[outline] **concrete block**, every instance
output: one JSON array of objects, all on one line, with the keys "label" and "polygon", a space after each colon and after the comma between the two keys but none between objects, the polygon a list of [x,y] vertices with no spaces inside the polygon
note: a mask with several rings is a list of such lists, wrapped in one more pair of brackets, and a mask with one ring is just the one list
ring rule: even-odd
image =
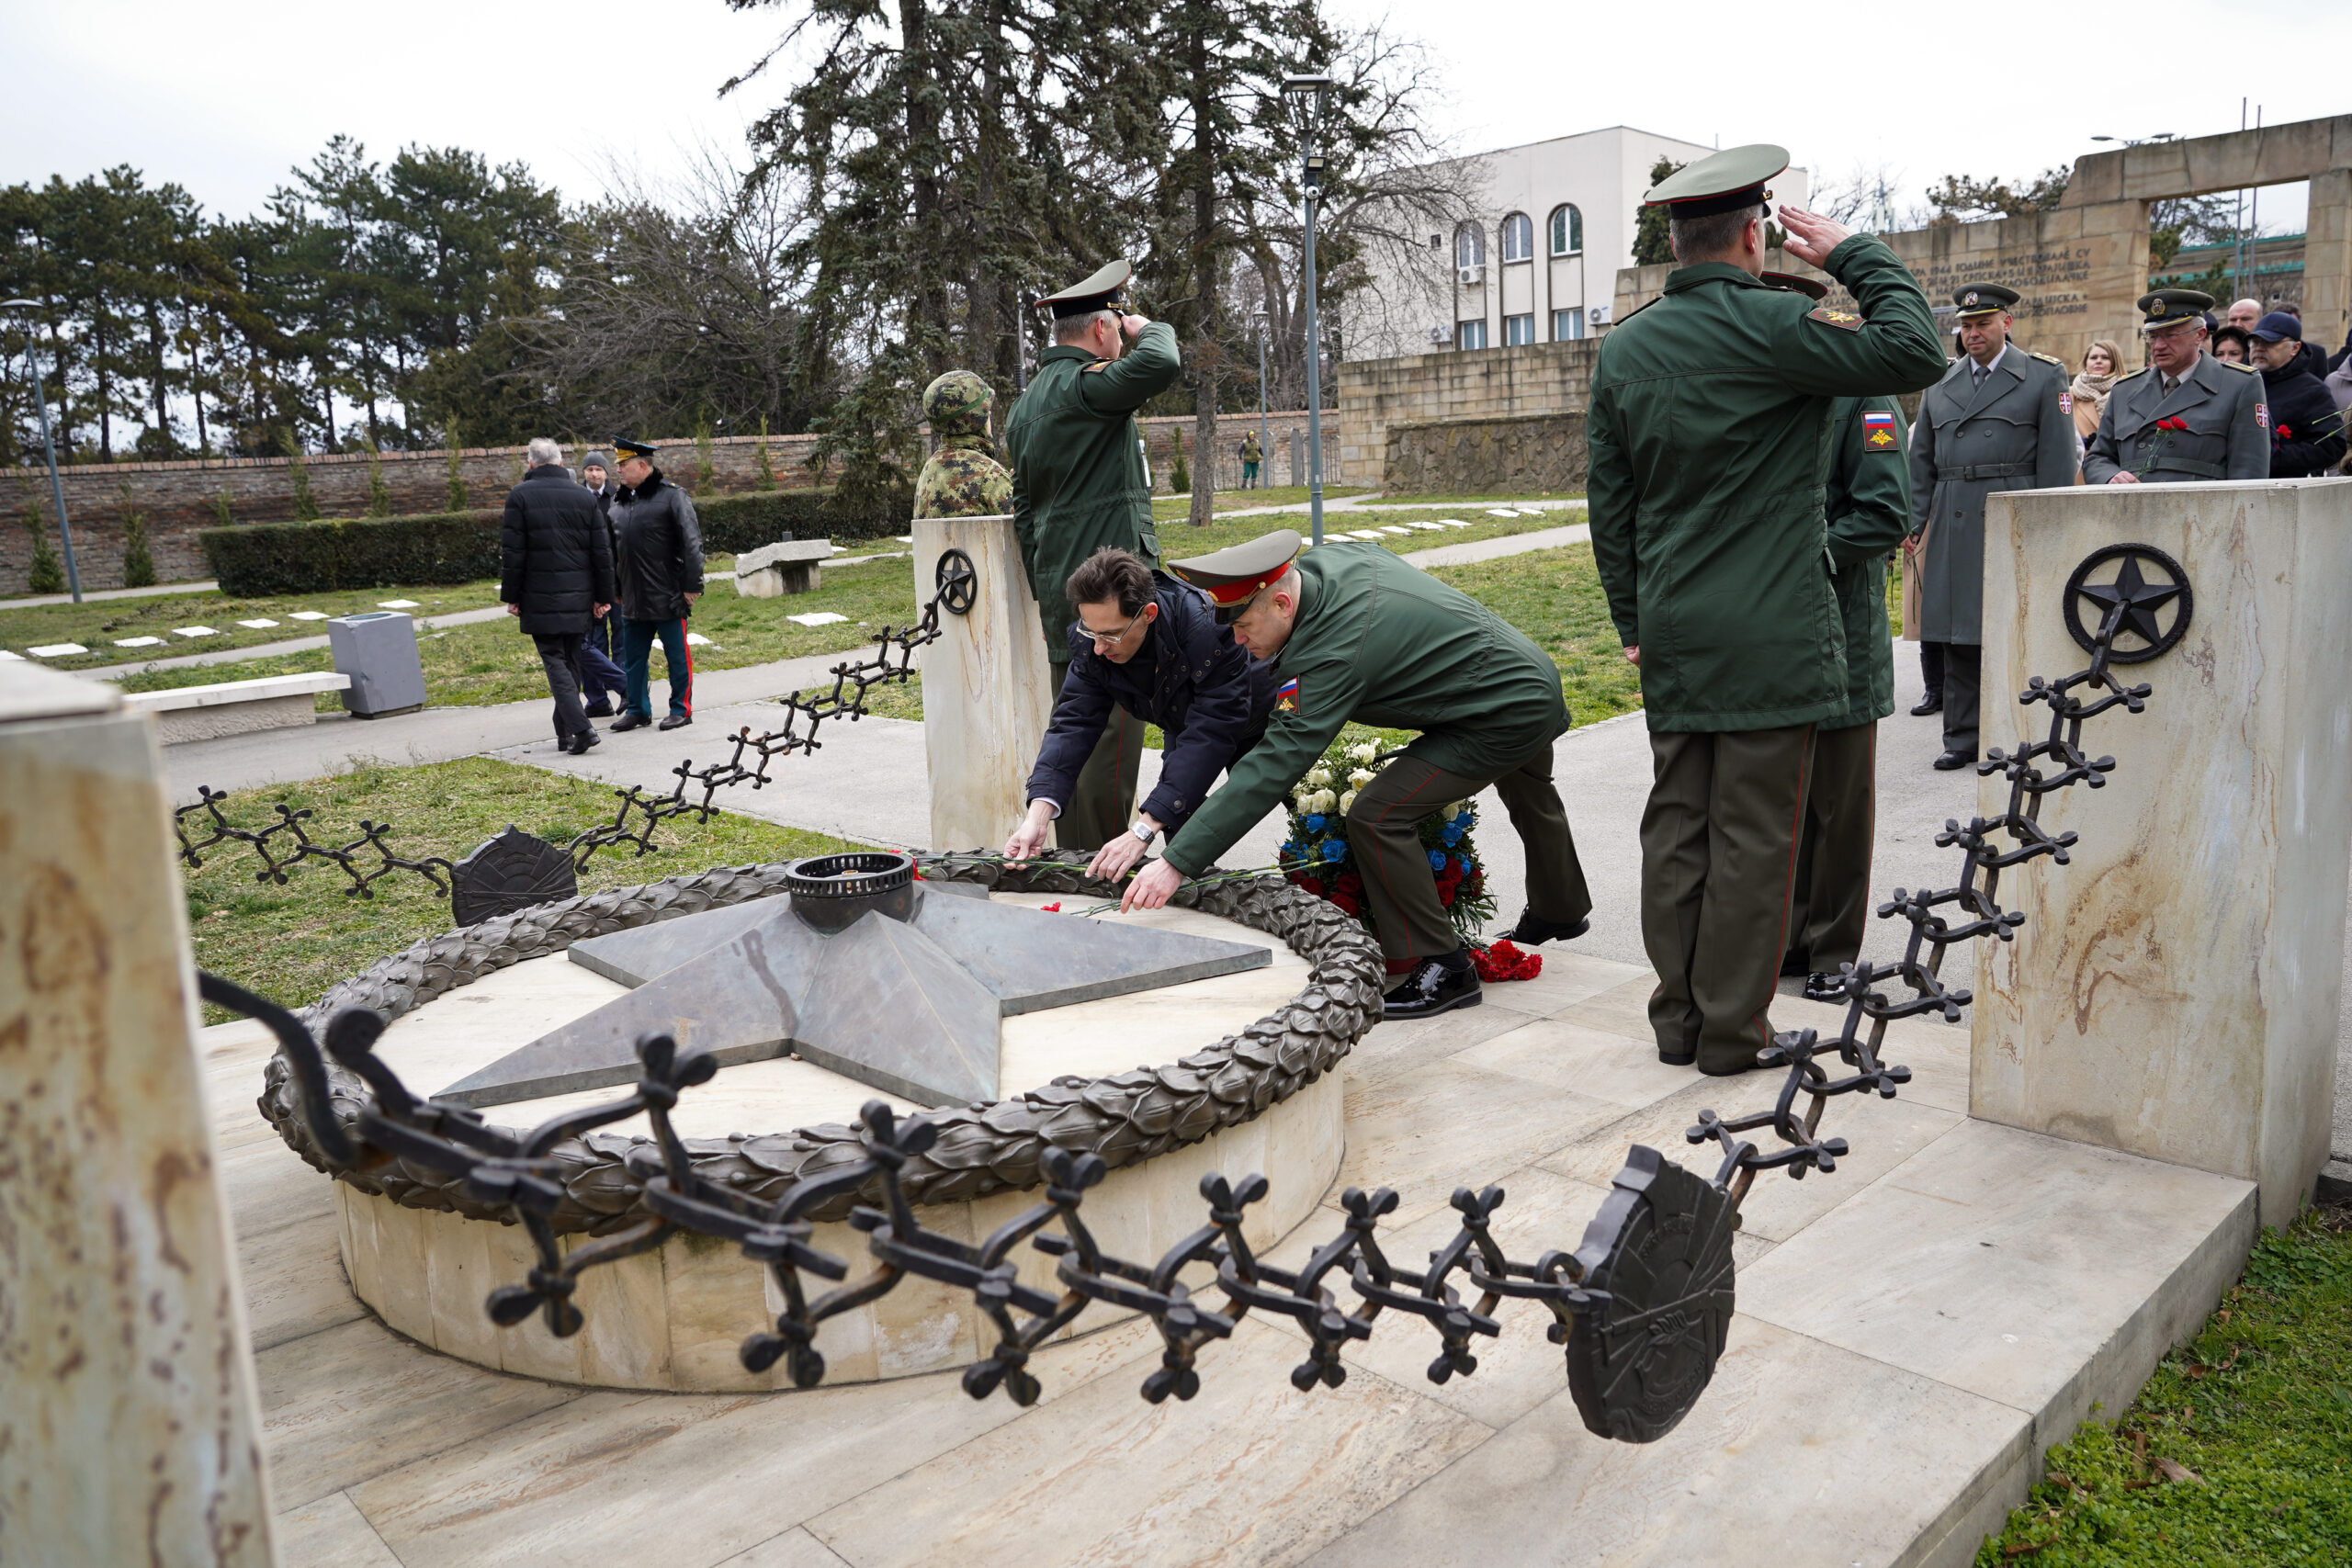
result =
[{"label": "concrete block", "polygon": [[811,592],[821,586],[821,565],[834,551],[828,540],[782,540],[738,555],[735,581],[740,596],[772,597]]},{"label": "concrete block", "polygon": [[[2117,761],[2103,789],[2068,789],[2044,800],[2042,828],[2081,835],[2064,865],[2044,857],[2003,878],[2002,902],[2027,916],[2018,940],[1983,955],[1973,1026],[1973,1115],[2259,1182],[2264,1224],[2285,1224],[2306,1200],[2327,1152],[2352,827],[2352,797],[2340,787],[2352,749],[2341,695],[2352,675],[2352,603],[2310,587],[2352,576],[2352,480],[2336,479],[2105,487],[2010,493],[1987,508],[1985,603],[2017,607],[1984,646],[1987,746],[2007,746],[2047,729],[2047,709],[2003,700],[2034,675],[2059,676],[2083,668],[2088,658],[2066,630],[2061,601],[2070,572],[2098,546],[2126,540],[2155,547],[2182,563],[2195,593],[2194,619],[2177,649],[2123,672],[2154,687],[2143,715],[2111,710],[2085,727],[2085,746]],[[1980,782],[1980,812],[2007,810],[2007,784],[1997,774]]]}]

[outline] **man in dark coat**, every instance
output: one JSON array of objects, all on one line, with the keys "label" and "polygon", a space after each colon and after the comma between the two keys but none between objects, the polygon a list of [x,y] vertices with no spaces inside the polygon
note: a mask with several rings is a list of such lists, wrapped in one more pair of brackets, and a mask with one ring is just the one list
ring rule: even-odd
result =
[{"label": "man in dark coat", "polygon": [[1079,619],[1069,634],[1069,669],[1028,786],[1030,810],[1005,847],[1008,858],[1025,860],[1042,850],[1047,829],[1074,796],[1080,773],[1107,727],[1159,724],[1167,738],[1159,776],[1131,827],[1100,848],[1089,868],[1089,875],[1117,880],[1141,860],[1156,836],[1181,830],[1223,773],[1261,739],[1273,704],[1273,667],[1250,658],[1200,592],[1154,571],[1130,552],[1107,547],[1094,553],[1069,576],[1066,590]]},{"label": "man in dark coat", "polygon": [[2232,480],[2269,477],[2270,438],[2261,378],[2253,367],[2219,360],[2203,352],[2210,336],[2203,319],[2212,299],[2199,290],[2164,288],[2139,299],[2151,363],[2146,368],[2116,381],[2101,412],[2099,425],[2085,450],[2082,469],[2086,485]]},{"label": "man in dark coat", "polygon": [[[610,717],[616,710],[612,699],[626,697],[626,677],[616,658],[615,629],[617,617],[608,612],[596,616],[582,644],[580,684],[588,717]],[[611,478],[612,463],[606,453],[593,450],[584,457],[581,464],[582,484],[597,501],[605,529],[611,537],[610,507],[616,487]]]},{"label": "man in dark coat", "polygon": [[619,440],[621,486],[611,502],[620,592],[622,664],[627,682],[627,709],[611,728],[617,733],[650,724],[649,669],[651,646],[659,638],[669,671],[670,710],[658,728],[669,730],[692,722],[692,670],[685,622],[703,590],[703,552],[695,509],[685,492],[666,481],[652,461],[657,449],[641,442]]},{"label": "man in dark coat", "polygon": [[2301,341],[2301,321],[2285,312],[2273,312],[2263,317],[2251,331],[2255,355],[2261,367],[2272,445],[2269,472],[2271,478],[2317,477],[2332,470],[2345,457],[2346,444],[2342,417],[2324,383],[2311,373],[2306,347]]},{"label": "man in dark coat", "polygon": [[596,618],[608,611],[615,596],[614,564],[608,537],[594,499],[571,481],[555,442],[540,437],[528,444],[529,471],[507,495],[503,521],[501,599],[536,643],[555,704],[554,726],[560,750],[580,755],[600,739],[583,712],[575,678],[582,639]]},{"label": "man in dark coat", "polygon": [[1920,635],[1924,642],[1941,646],[1943,736],[1934,767],[1950,772],[1974,762],[1978,755],[1985,499],[1994,492],[2073,485],[2077,476],[2079,442],[2073,422],[2069,377],[2059,361],[2021,349],[2007,340],[2018,293],[1999,285],[1962,286],[1954,296],[1963,353],[1923,396],[1910,460],[1910,487],[1922,573]]}]

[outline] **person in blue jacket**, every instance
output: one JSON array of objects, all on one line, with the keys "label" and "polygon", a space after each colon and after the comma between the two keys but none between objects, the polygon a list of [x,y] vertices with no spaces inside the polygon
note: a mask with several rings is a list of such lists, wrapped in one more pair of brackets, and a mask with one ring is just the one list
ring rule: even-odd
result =
[{"label": "person in blue jacket", "polygon": [[1024,861],[1043,849],[1050,825],[1071,800],[1080,773],[1107,728],[1158,724],[1166,737],[1159,777],[1127,831],[1112,836],[1090,862],[1089,874],[1114,880],[1140,863],[1156,836],[1179,829],[1209,794],[1218,776],[1261,739],[1273,704],[1272,667],[1248,656],[1200,592],[1155,571],[1138,557],[1122,548],[1103,547],[1087,558],[1068,579],[1067,595],[1079,618],[1069,627],[1069,671],[1028,784],[1028,813],[1004,846],[1007,858]]}]

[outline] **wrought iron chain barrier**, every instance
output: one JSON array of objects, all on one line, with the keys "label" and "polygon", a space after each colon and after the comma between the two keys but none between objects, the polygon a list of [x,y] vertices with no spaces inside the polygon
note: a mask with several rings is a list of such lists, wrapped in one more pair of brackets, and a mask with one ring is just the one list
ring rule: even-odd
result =
[{"label": "wrought iron chain barrier", "polygon": [[[691,815],[699,825],[719,809],[713,802],[718,791],[748,783],[755,791],[769,782],[767,769],[775,759],[820,749],[819,730],[825,720],[865,717],[870,688],[911,678],[913,651],[941,637],[940,610],[970,605],[970,567],[958,550],[942,558],[938,588],[915,624],[904,628],[886,627],[873,638],[877,650],[862,660],[832,666],[833,686],[814,695],[795,693],[775,700],[786,710],[783,725],[754,738],[747,725],[729,738],[732,750],[727,760],[696,769],[688,759],[671,771],[679,782],[666,793],[650,794],[639,784],[614,792],[619,803],[612,819],[575,835],[562,846],[577,874],[599,849],[628,844],[640,856],[651,852],[653,833],[665,821]],[[446,898],[451,893],[442,875],[454,873],[453,863],[439,855],[413,860],[395,856],[382,840],[392,826],[362,819],[361,837],[337,847],[314,841],[303,826],[314,813],[276,803],[278,820],[255,830],[236,827],[220,810],[230,795],[199,785],[199,800],[173,813],[181,860],[193,870],[204,866],[203,852],[224,841],[247,845],[262,863],[254,879],[285,886],[288,869],[312,858],[335,864],[351,880],[345,896],[372,899],[374,882],[399,870],[419,873]],[[192,839],[188,818],[205,812],[209,835]],[[377,863],[364,873],[356,861],[372,852]]]},{"label": "wrought iron chain barrier", "polygon": [[[1150,1264],[1104,1253],[1080,1213],[1085,1195],[1109,1168],[1100,1154],[1051,1146],[1040,1160],[1044,1199],[976,1245],[928,1229],[906,1197],[900,1172],[933,1148],[940,1127],[922,1116],[900,1121],[881,1100],[864,1106],[857,1155],[819,1168],[768,1201],[705,1177],[669,1118],[682,1093],[712,1078],[716,1062],[654,1033],[636,1043],[643,1077],[626,1098],[558,1117],[525,1134],[489,1125],[475,1110],[414,1098],[372,1050],[386,1021],[356,1007],[333,1016],[322,1048],[295,1016],[213,976],[200,976],[205,999],[264,1020],[278,1036],[316,1152],[334,1168],[364,1173],[402,1160],[452,1175],[478,1202],[502,1207],[530,1234],[538,1258],[523,1282],[498,1288],[485,1304],[495,1322],[513,1326],[537,1313],[558,1337],[578,1333],[584,1320],[572,1297],[584,1269],[653,1248],[680,1230],[729,1240],[770,1273],[781,1311],[740,1348],[742,1365],[757,1373],[782,1362],[796,1387],[815,1386],[827,1370],[815,1340],[825,1321],[886,1294],[910,1274],[967,1292],[996,1329],[996,1345],[963,1373],[966,1392],[1031,1404],[1042,1392],[1028,1359],[1094,1302],[1150,1317],[1163,1340],[1160,1365],[1140,1385],[1146,1400],[1190,1399],[1200,1386],[1197,1354],[1256,1311],[1294,1318],[1310,1343],[1290,1380],[1302,1392],[1342,1383],[1346,1346],[1370,1337],[1384,1313],[1421,1319],[1439,1337],[1427,1374],[1436,1383],[1477,1371],[1476,1342],[1498,1336],[1504,1300],[1535,1301],[1549,1314],[1548,1338],[1565,1348],[1571,1393],[1589,1430],[1623,1441],[1652,1441],[1672,1429],[1707,1387],[1735,1307],[1731,1245],[1739,1205],[1761,1170],[1831,1173],[1849,1146],[1818,1132],[1828,1101],[1866,1089],[1892,1099],[1911,1074],[1881,1059],[1889,1023],[1931,1012],[1956,1022],[1972,996],[1939,978],[1950,948],[1984,936],[2011,941],[2025,917],[1998,905],[2000,873],[2045,854],[2063,864],[2076,836],[2040,826],[2043,798],[2080,782],[2099,789],[2115,761],[2081,750],[2084,722],[2117,706],[2141,713],[2151,687],[2122,685],[2110,668],[2131,604],[2113,604],[2099,624],[2089,668],[2051,682],[2035,677],[2019,702],[2051,708],[2046,736],[1979,763],[2009,782],[2007,810],[1947,825],[1937,842],[1963,852],[1957,887],[1897,892],[1877,913],[1910,926],[1901,959],[1847,966],[1845,1025],[1826,1042],[1811,1029],[1779,1034],[1757,1061],[1786,1072],[1772,1109],[1731,1119],[1703,1110],[1688,1140],[1722,1145],[1723,1162],[1711,1181],[1637,1145],[1577,1249],[1511,1260],[1490,1234],[1503,1190],[1454,1190],[1457,1233],[1418,1270],[1389,1258],[1375,1232],[1399,1203],[1390,1189],[1345,1190],[1343,1228],[1293,1270],[1268,1265],[1244,1238],[1244,1216],[1269,1190],[1263,1176],[1203,1178],[1204,1224]],[[566,1197],[554,1150],[585,1132],[643,1113],[654,1131],[626,1160],[643,1190],[646,1213],[565,1253],[549,1221]],[[849,1210],[873,1257],[866,1273],[815,1246],[812,1218],[862,1191],[881,1197]],[[330,1098],[329,1055],[367,1088],[348,1134]],[[1023,1243],[1054,1259],[1058,1293],[1023,1280],[1014,1257]],[[2172,630],[2126,660],[2160,653],[2186,629],[2186,602]],[[1769,1153],[1740,1135],[1762,1128],[1779,1141]],[[1899,979],[1911,994],[1893,998],[1874,987]],[[1832,1052],[1850,1074],[1834,1078],[1824,1064]]]}]

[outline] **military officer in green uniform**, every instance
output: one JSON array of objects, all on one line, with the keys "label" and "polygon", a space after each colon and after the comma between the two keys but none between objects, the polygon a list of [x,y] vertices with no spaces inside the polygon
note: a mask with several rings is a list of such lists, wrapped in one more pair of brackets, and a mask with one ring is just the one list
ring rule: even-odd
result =
[{"label": "military officer in green uniform", "polygon": [[[1836,1000],[1840,967],[1858,961],[1868,919],[1874,827],[1876,722],[1893,713],[1892,634],[1885,603],[1888,555],[1910,531],[1912,514],[1903,414],[1895,399],[1839,398],[1833,408],[1825,506],[1833,582],[1844,632],[1848,670],[1847,707],[1818,725],[1789,918],[1789,950],[1781,973],[1807,976],[1806,995],[1815,1000]],[[1827,288],[1816,280],[1767,272],[1764,279],[1823,299]]]},{"label": "military officer in green uniform", "polygon": [[2197,290],[2165,288],[2139,299],[2151,365],[2113,386],[2083,461],[2086,483],[2182,482],[2268,478],[2271,446],[2263,378],[2253,367],[2222,361],[2203,353],[2208,335],[2203,314],[2214,304],[2211,296]]},{"label": "military officer in green uniform", "polygon": [[1660,982],[1648,1008],[1661,1061],[1721,1074],[1747,1071],[1773,1034],[1768,1012],[1783,953],[1798,825],[1808,795],[1817,726],[1849,711],[1848,669],[1824,510],[1824,471],[1834,400],[1924,389],[1947,367],[1930,309],[1906,268],[1882,242],[1797,208],[1780,209],[1790,253],[1841,283],[1859,308],[1838,310],[1761,279],[1770,181],[1788,165],[1783,149],[1754,145],[1702,158],[1649,191],[1646,202],[1667,204],[1678,265],[1659,299],[1627,316],[1602,339],[1588,411],[1589,521],[1597,567],[1628,659],[1640,667],[1655,780],[1642,824],[1644,942]]},{"label": "military officer in green uniform", "polygon": [[1274,705],[1264,735],[1127,889],[1124,908],[1159,908],[1187,876],[1198,876],[1287,795],[1349,721],[1421,732],[1362,788],[1346,812],[1348,846],[1392,974],[1402,977],[1386,997],[1385,1017],[1408,1020],[1479,1003],[1480,980],[1440,900],[1419,824],[1447,806],[1494,785],[1525,846],[1529,905],[1510,938],[1532,942],[1583,934],[1591,901],[1553,774],[1553,741],[1571,725],[1555,665],[1524,636],[1478,602],[1421,572],[1382,546],[1330,541],[1300,556],[1300,536],[1285,529],[1196,559],[1170,563],[1170,573],[1206,592],[1243,649],[1275,663]]},{"label": "military officer in green uniform", "polygon": [[1943,649],[1943,747],[1933,766],[1946,771],[1971,765],[1979,756],[1980,671],[1984,626],[1983,586],[1985,497],[1998,491],[2070,486],[2077,479],[2080,442],[2072,419],[2071,378],[2061,362],[2008,343],[2016,291],[1988,284],[1964,286],[1954,294],[1962,354],[1923,396],[1909,464],[1922,577],[1920,637]]},{"label": "military officer in green uniform", "polygon": [[[1124,310],[1121,295],[1133,267],[1118,260],[1071,288],[1037,302],[1053,312],[1056,344],[1043,354],[1037,374],[1008,415],[1003,440],[1012,466],[1012,511],[1023,561],[1040,612],[1056,705],[1071,659],[1067,632],[1077,617],[1064,588],[1072,572],[1100,547],[1122,548],[1157,568],[1161,556],[1151,515],[1149,465],[1134,411],[1175,382],[1182,367],[1173,329]],[[1140,761],[1144,727],[1119,709],[1079,776],[1073,797],[1056,825],[1059,847],[1092,852],[1129,827]]]},{"label": "military officer in green uniform", "polygon": [[918,518],[1004,515],[1012,510],[1012,476],[997,458],[989,430],[993,393],[987,382],[972,371],[957,370],[943,374],[926,388],[922,400],[925,416],[938,446],[925,461],[915,488],[913,515]]}]

